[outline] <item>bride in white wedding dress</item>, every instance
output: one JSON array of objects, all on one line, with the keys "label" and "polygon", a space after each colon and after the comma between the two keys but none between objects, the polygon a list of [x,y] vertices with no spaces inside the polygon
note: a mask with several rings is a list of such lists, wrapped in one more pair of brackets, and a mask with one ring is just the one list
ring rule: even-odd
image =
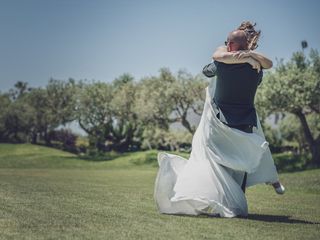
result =
[{"label": "bride in white wedding dress", "polygon": [[278,175],[267,143],[258,120],[258,129],[251,134],[243,132],[225,125],[217,118],[211,102],[215,86],[215,79],[210,84],[206,89],[206,98],[203,111],[199,125],[193,137],[192,144],[192,149],[189,160],[173,154],[163,153],[158,154],[159,171],[156,179],[154,196],[160,213],[197,215],[199,214],[218,215],[222,217],[247,216],[248,209],[245,195],[241,189],[241,187],[228,172],[224,166],[236,170],[248,172],[246,187],[260,183],[273,182],[278,182]]},{"label": "bride in white wedding dress", "polygon": [[257,115],[257,128],[253,128],[253,133],[248,133],[232,128],[220,121],[217,116],[219,112],[215,104],[211,103],[215,92],[216,80],[212,79],[211,83],[206,89],[206,97],[200,122],[192,140],[192,151],[188,160],[176,155],[165,153],[159,153],[158,157],[159,169],[155,184],[154,195],[158,209],[161,213],[172,214],[185,214],[192,215],[205,214],[224,217],[247,216],[248,212],[247,202],[244,192],[241,188],[242,177],[238,178],[237,173],[247,173],[247,178],[245,184],[246,187],[261,183],[275,183],[280,186],[280,190],[274,185],[275,189],[279,193],[283,193],[284,189],[279,182],[278,176],[268,144],[263,133],[261,125]]}]

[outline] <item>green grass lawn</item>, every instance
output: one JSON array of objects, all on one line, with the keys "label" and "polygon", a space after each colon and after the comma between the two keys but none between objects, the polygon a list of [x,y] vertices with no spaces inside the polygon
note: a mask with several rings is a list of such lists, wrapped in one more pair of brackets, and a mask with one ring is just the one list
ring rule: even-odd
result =
[{"label": "green grass lawn", "polygon": [[248,189],[246,193],[249,207],[249,217],[245,219],[239,218],[228,219],[203,216],[194,217],[190,216],[176,216],[159,214],[153,201],[153,188],[157,170],[155,162],[156,152],[152,151],[117,156],[114,160],[104,161],[88,161],[71,154],[44,147],[25,144],[20,145],[0,144],[0,239],[255,239],[320,239],[320,169],[281,174],[280,178],[287,188],[286,194],[282,196],[277,195],[270,186],[260,185]]}]

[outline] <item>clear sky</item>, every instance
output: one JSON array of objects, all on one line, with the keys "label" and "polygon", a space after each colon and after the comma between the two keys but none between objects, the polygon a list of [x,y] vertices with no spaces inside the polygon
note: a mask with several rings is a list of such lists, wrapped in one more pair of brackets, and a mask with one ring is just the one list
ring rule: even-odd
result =
[{"label": "clear sky", "polygon": [[65,80],[69,78],[103,81],[110,81],[124,73],[130,73],[138,80],[144,76],[157,75],[160,67],[168,67],[174,72],[184,68],[193,74],[200,73],[203,65],[209,62],[213,50],[224,42],[228,33],[244,20],[257,21],[257,28],[263,30],[258,50],[273,59],[280,58],[288,59],[294,51],[300,50],[300,40],[307,40],[310,47],[320,50],[320,0],[271,0],[267,1],[205,0],[109,0],[0,0],[0,90],[5,91],[12,87],[16,81],[26,81],[33,87],[46,85],[50,78]]}]

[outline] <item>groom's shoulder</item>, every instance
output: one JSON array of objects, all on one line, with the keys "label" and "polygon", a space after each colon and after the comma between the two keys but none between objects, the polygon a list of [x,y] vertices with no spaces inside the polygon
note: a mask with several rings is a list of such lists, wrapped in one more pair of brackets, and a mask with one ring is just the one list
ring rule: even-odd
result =
[{"label": "groom's shoulder", "polygon": [[216,61],[214,61],[214,65],[215,63],[216,67],[227,68],[242,67],[250,67],[250,64],[248,63],[241,63],[231,64],[227,64],[222,62]]},{"label": "groom's shoulder", "polygon": [[248,63],[243,63],[231,64],[227,64],[222,62],[214,61],[214,63],[218,72],[221,71],[238,71],[236,72],[243,71],[251,71],[252,69],[251,65]]}]

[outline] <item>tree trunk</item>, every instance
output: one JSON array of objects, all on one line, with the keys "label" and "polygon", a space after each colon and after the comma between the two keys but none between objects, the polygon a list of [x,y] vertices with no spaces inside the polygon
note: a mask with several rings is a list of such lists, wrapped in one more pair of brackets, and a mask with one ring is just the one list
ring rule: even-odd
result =
[{"label": "tree trunk", "polygon": [[185,113],[182,117],[181,115],[181,124],[192,134],[194,134],[195,130],[191,127],[191,125],[187,119],[187,115]]},{"label": "tree trunk", "polygon": [[311,149],[312,157],[312,163],[317,166],[320,167],[320,134],[315,141]]},{"label": "tree trunk", "polygon": [[320,144],[316,144],[316,143],[311,146],[312,159],[312,163],[317,166],[320,166]]},{"label": "tree trunk", "polygon": [[312,155],[312,164],[318,166],[320,166],[320,137],[317,138],[317,140],[314,139],[311,132],[309,127],[305,116],[302,112],[302,111],[295,112],[295,114],[299,119],[300,121],[301,122],[305,137]]},{"label": "tree trunk", "polygon": [[34,133],[33,131],[32,136],[31,143],[33,144],[37,144],[37,133]]},{"label": "tree trunk", "polygon": [[48,129],[46,129],[44,133],[44,138],[46,147],[47,146],[51,146],[51,141],[48,131]]},{"label": "tree trunk", "polygon": [[150,140],[146,140],[146,144],[147,144],[149,150],[152,150],[152,147],[149,141]]}]

